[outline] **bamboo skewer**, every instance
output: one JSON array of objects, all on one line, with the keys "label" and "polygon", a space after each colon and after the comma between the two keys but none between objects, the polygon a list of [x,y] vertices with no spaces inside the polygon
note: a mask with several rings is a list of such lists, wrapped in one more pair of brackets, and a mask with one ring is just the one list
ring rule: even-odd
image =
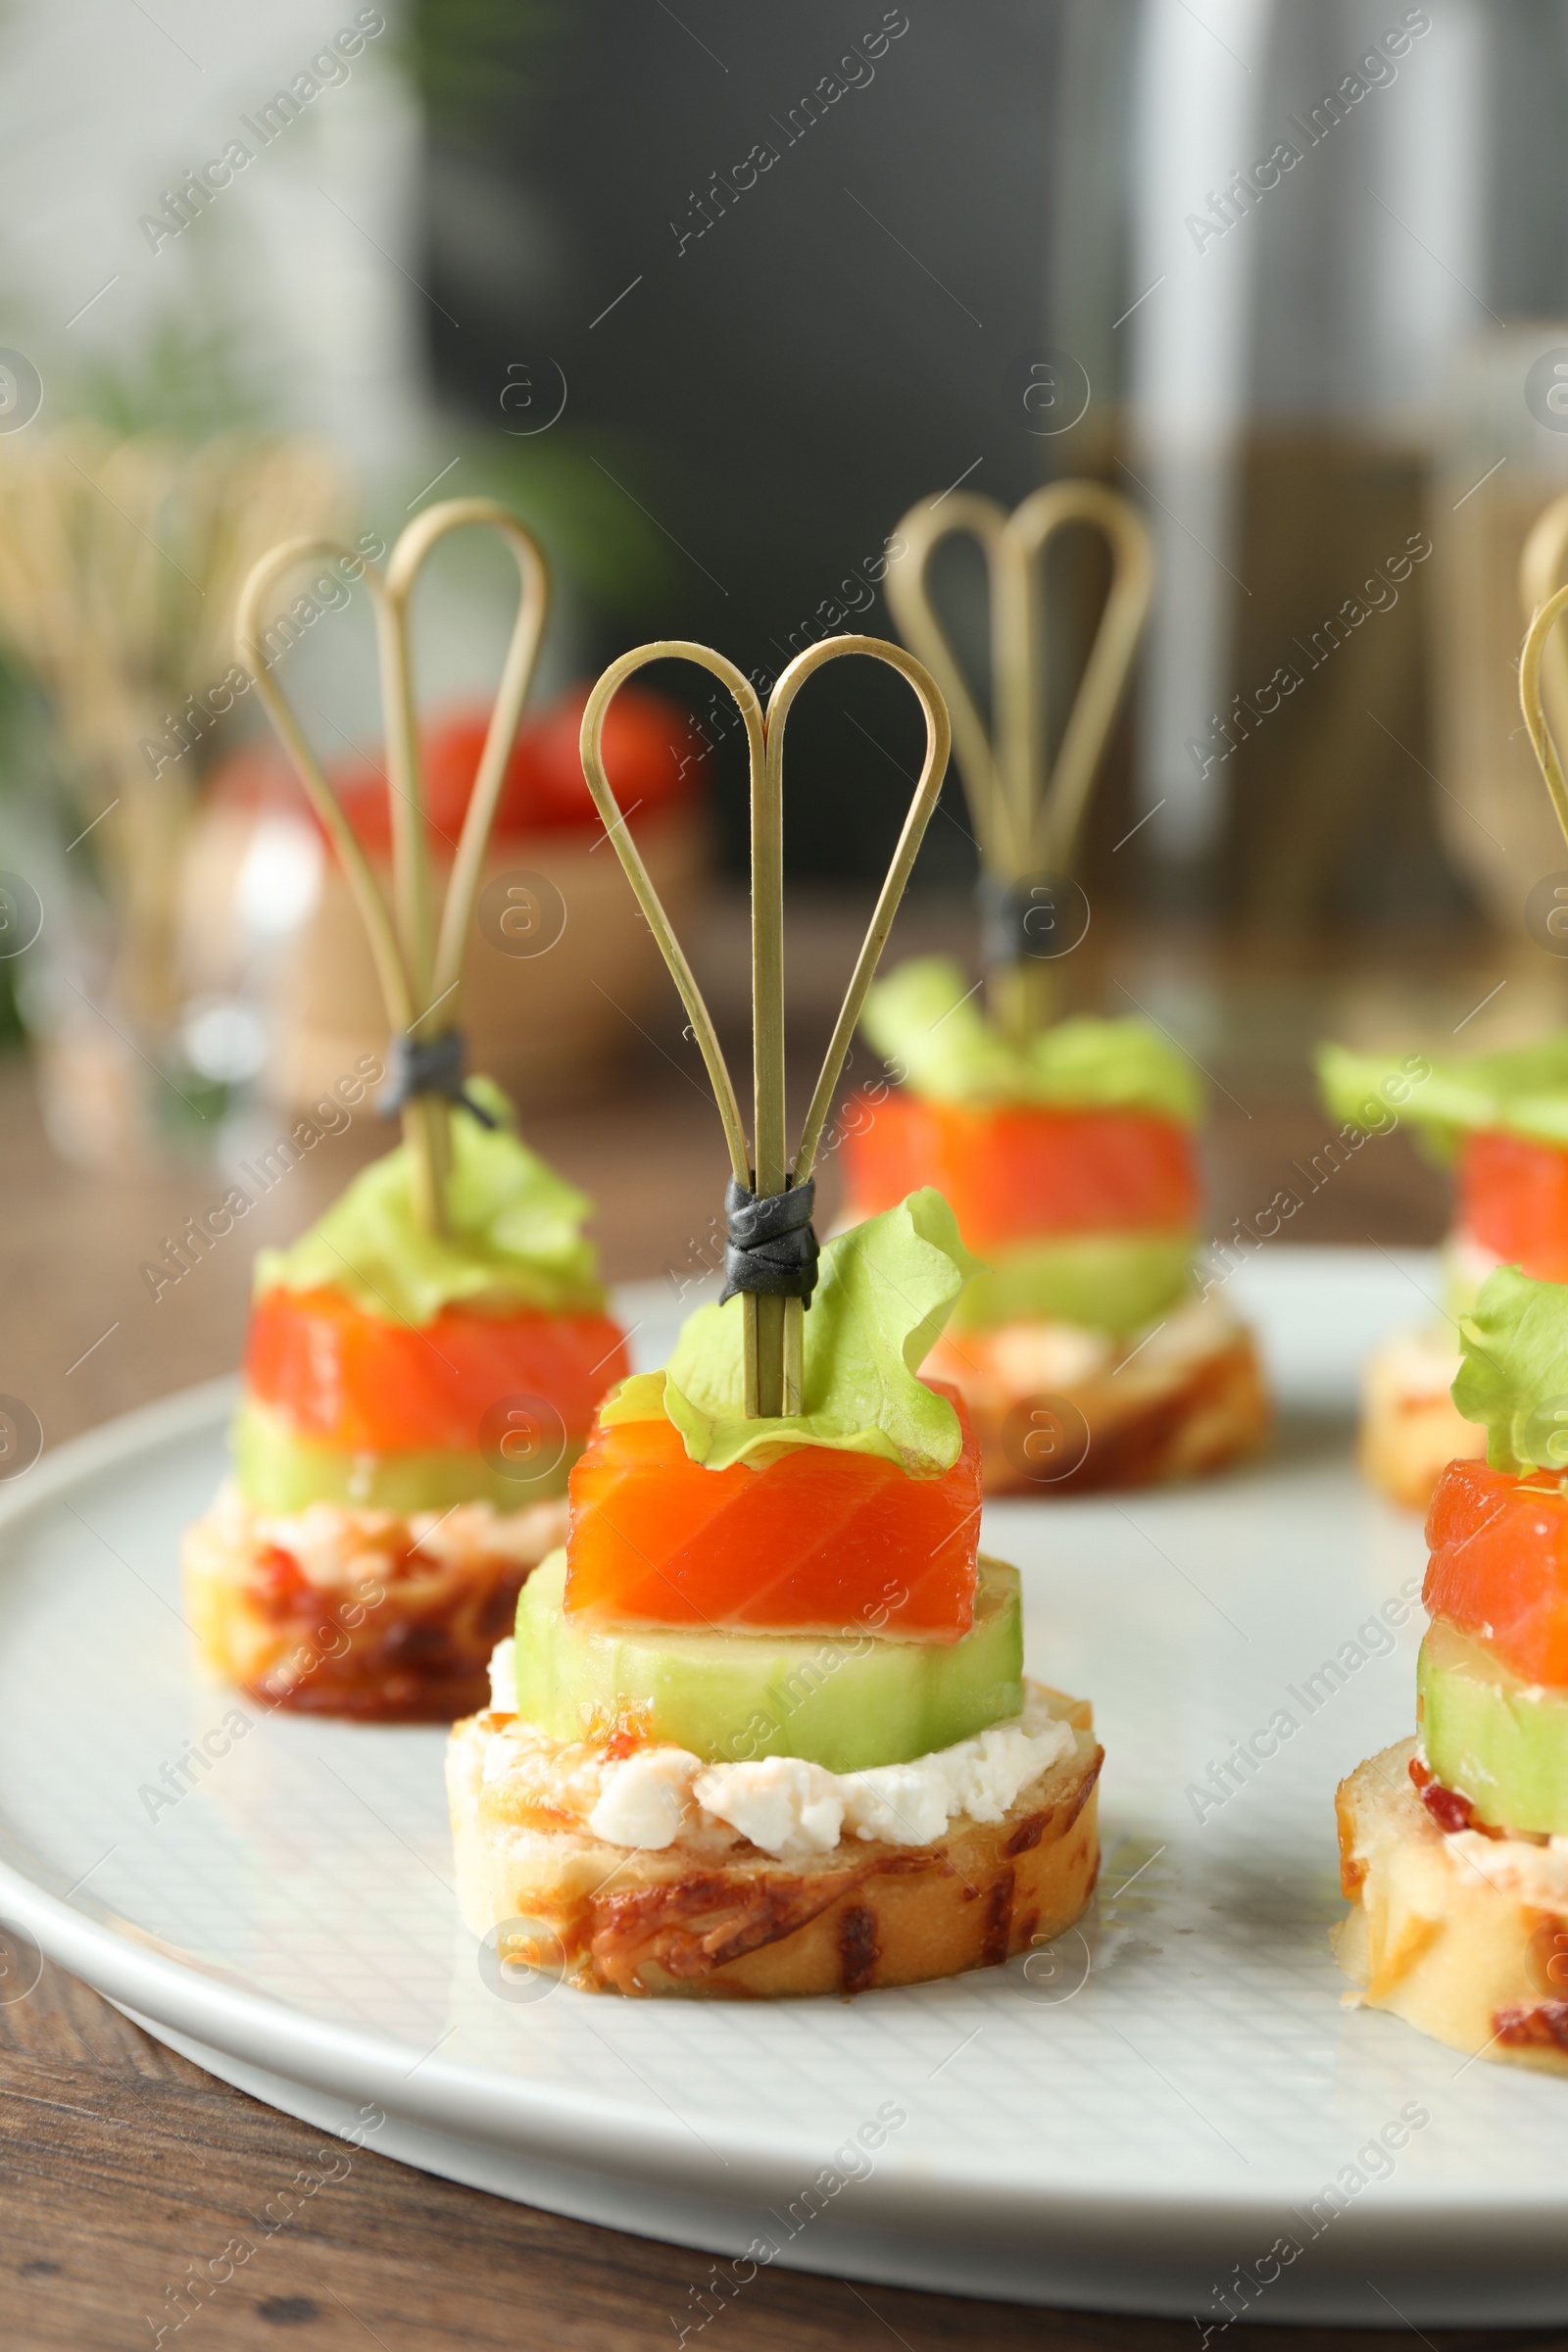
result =
[{"label": "bamboo skewer", "polygon": [[[936,548],[950,537],[965,532],[978,542],[985,556],[995,608],[1007,519],[997,503],[976,493],[950,493],[940,517],[936,502],[923,502],[907,511],[894,536],[905,541],[906,553],[888,564],[884,591],[902,636],[939,683],[949,709],[955,754],[984,869],[997,872],[1012,871],[1021,861],[1011,831],[1013,799],[1003,778],[1000,749],[974,700],[970,687],[927,592],[928,569]],[[1000,704],[1000,662],[994,665],[993,701]],[[994,624],[993,651],[998,651]]]},{"label": "bamboo skewer", "polygon": [[588,697],[581,727],[580,752],[585,777],[599,813],[683,1003],[715,1096],[735,1181],[749,1184],[752,1170],[744,1119],[717,1035],[702,994],[622,814],[603,767],[601,743],[605,712],[617,688],[632,674],[656,660],[688,660],[710,670],[732,693],[746,728],[752,777],[756,777],[764,759],[764,722],[761,707],[749,680],[731,662],[711,649],[690,641],[661,641],[622,655],[605,670]]},{"label": "bamboo skewer", "polygon": [[1525,636],[1520,659],[1520,696],[1527,730],[1564,838],[1568,842],[1568,788],[1544,697],[1543,664],[1557,622],[1568,609],[1568,584],[1555,590],[1537,610]]},{"label": "bamboo skewer", "polygon": [[[1072,876],[1093,788],[1128,679],[1152,594],[1154,565],[1148,531],[1131,503],[1102,484],[1076,479],[1037,490],[1008,516],[995,502],[975,494],[952,494],[912,507],[897,527],[905,552],[887,566],[886,594],[902,633],[938,680],[951,706],[956,750],[985,877],[1001,885],[1019,886],[1038,876]],[[1112,563],[1111,585],[1053,762],[1049,755],[1049,715],[1039,656],[1047,556],[1055,535],[1075,523],[1091,526],[1106,540]],[[959,533],[974,537],[986,558],[992,604],[992,720],[988,729],[930,597],[929,568],[937,547]],[[1045,965],[1028,960],[988,972],[988,1002],[1004,1029],[1026,1043],[1049,1017],[1054,978]]]},{"label": "bamboo skewer", "polygon": [[[783,825],[782,781],[783,712],[774,726],[774,699],[771,695],[764,722],[764,760],[751,774],[752,960],[755,1193],[760,1198],[773,1196],[786,1188],[786,1084],[783,942]],[[755,1389],[757,1416],[774,1417],[800,1411],[803,1306],[801,1299],[745,1294],[742,1300],[749,1327],[746,1352],[748,1393]]]},{"label": "bamboo skewer", "polygon": [[408,1028],[413,1019],[413,1002],[398,936],[368,859],[293,710],[269,668],[261,650],[261,617],[265,602],[285,574],[318,556],[341,557],[342,543],[327,538],[304,537],[285,542],[256,564],[241,590],[236,612],[236,652],[250,672],[259,697],[293,764],[345,872],[366,927],[390,1020],[394,1029]]},{"label": "bamboo skewer", "polygon": [[[919,660],[889,642],[856,634],[823,640],[795,659],[776,680],[764,713],[749,681],[727,659],[694,642],[662,640],[624,655],[607,669],[588,698],[579,738],[583,770],[599,812],[682,1000],[714,1091],[735,1182],[763,1200],[809,1181],[825,1123],[872,977],[945,776],[951,740],[947,709],[937,684]],[[806,679],[829,662],[852,653],[883,660],[910,683],[926,718],[926,746],[922,767],[821,1065],[793,1162],[788,1159],[784,1012],[782,838],[784,736],[789,710]],[[608,707],[623,681],[651,662],[685,658],[705,667],[730,690],[745,723],[751,760],[754,1141],[749,1148],[740,1102],[707,1004],[625,822],[603,764],[602,736]],[[744,1411],[748,1418],[788,1416],[801,1411],[805,1300],[744,1293]]]},{"label": "bamboo skewer", "polygon": [[[382,573],[367,562],[363,569],[375,609],[391,808],[394,887],[389,901],[290,702],[264,658],[261,630],[267,600],[289,570],[317,557],[363,559],[330,539],[303,538],[284,542],[253,567],[240,594],[235,621],[237,651],[338,857],[366,927],[391,1031],[426,1045],[459,1028],[465,953],[502,786],[548,615],[551,584],[544,557],[525,527],[494,501],[470,499],[442,502],[403,531]],[[438,922],[433,904],[408,612],[417,574],[436,544],[452,531],[475,525],[493,528],[506,540],[518,565],[520,601]],[[452,1102],[442,1094],[418,1093],[401,1105],[416,1212],[428,1231],[445,1232]]]}]

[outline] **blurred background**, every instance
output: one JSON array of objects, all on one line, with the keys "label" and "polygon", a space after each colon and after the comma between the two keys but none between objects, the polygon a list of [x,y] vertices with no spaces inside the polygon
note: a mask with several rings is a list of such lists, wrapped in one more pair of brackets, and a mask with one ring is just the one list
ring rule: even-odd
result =
[{"label": "blurred background", "polygon": [[[709,0],[430,0],[7,4],[0,11],[1,179],[11,233],[0,300],[0,1153],[9,1203],[0,1386],[32,1396],[53,1432],[233,1359],[250,1240],[153,1301],[139,1269],[242,1161],[295,1134],[290,1176],[260,1207],[250,1241],[296,1231],[387,1133],[367,1115],[305,1143],[298,1123],[378,1030],[340,882],[231,664],[233,596],[254,557],[288,533],[323,533],[371,558],[435,499],[503,496],[546,541],[558,604],[493,864],[564,911],[544,952],[519,955],[482,925],[470,969],[474,1051],[517,1091],[534,1141],[597,1192],[612,1274],[701,1271],[723,1161],[693,1048],[581,794],[572,749],[583,682],[625,647],[665,635],[711,641],[765,688],[795,652],[842,628],[895,634],[881,585],[887,539],[912,502],[963,486],[1010,507],[1045,480],[1087,473],[1134,499],[1153,533],[1159,585],[1131,698],[1111,742],[1082,867],[1094,920],[1064,978],[1069,1002],[1156,1018],[1212,1081],[1215,1233],[1268,1201],[1278,1166],[1323,1138],[1304,1055],[1318,1037],[1479,1049],[1561,1022],[1559,946],[1528,918],[1530,890],[1568,862],[1522,733],[1515,681],[1526,538],[1568,482],[1568,23],[1564,0],[1048,0],[723,8]],[[890,675],[854,663],[814,684],[790,728],[791,1054],[808,1077],[919,759],[918,721]],[[745,779],[734,723],[696,672],[664,666],[626,722],[621,786],[730,1039],[743,1030]],[[318,564],[277,611],[281,673],[371,837],[385,813],[368,601],[352,561]],[[511,616],[507,558],[477,542],[442,553],[416,606],[434,824],[460,806]],[[1395,1136],[1303,1211],[1298,1239],[1429,1240],[1443,1224],[1445,1187]],[[951,776],[895,944],[975,956],[973,840]],[[1050,676],[1063,710],[1105,587],[1095,548],[1069,545],[1051,568]],[[948,625],[981,674],[988,622],[983,569],[956,547],[936,574]]]}]

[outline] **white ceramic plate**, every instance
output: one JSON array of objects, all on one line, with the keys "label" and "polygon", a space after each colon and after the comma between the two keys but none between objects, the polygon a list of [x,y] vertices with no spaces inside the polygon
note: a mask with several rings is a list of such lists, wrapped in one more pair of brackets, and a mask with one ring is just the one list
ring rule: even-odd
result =
[{"label": "white ceramic plate", "polygon": [[[1339,1913],[1332,1802],[1336,1779],[1364,1754],[1411,1729],[1418,1609],[1392,1635],[1379,1605],[1418,1590],[1421,1531],[1358,1486],[1348,1454],[1355,1364],[1377,1334],[1422,1313],[1432,1269],[1421,1257],[1273,1248],[1234,1280],[1263,1337],[1287,1417],[1271,1460],[1221,1482],[1131,1498],[1000,1504],[987,1511],[986,1544],[1024,1568],[1033,1671],[1094,1699],[1104,1744],[1102,1890],[1093,1913],[1048,1958],[933,1986],[774,2006],[634,2003],[554,1989],[508,1998],[454,1916],[438,1733],[258,1716],[174,1804],[149,1792],[232,1708],[192,1675],[179,1605],[175,1543],[220,1475],[227,1384],[164,1403],[61,1449],[0,1494],[0,1910],[45,1950],[218,2074],[318,2126],[347,2131],[364,2109],[369,2145],[416,2165],[559,2211],[693,2245],[691,2329],[768,2262],[985,2295],[1194,2315],[1429,2324],[1568,2319],[1568,2083],[1460,2059],[1387,2017],[1345,2010],[1325,1930]],[[1220,1803],[1190,1790],[1284,1708],[1297,1726]],[[622,1299],[644,1361],[658,1361],[677,1315],[669,1292],[646,1285]]]}]

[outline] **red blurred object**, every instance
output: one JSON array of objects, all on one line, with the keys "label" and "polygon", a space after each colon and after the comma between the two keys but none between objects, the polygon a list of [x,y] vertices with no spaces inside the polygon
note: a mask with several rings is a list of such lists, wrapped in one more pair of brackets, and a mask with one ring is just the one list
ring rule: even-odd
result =
[{"label": "red blurred object", "polygon": [[1477,1132],[1466,1139],[1458,1172],[1459,1225],[1474,1240],[1536,1279],[1557,1282],[1568,1280],[1568,1152],[1502,1132]]},{"label": "red blurred object", "polygon": [[[690,715],[678,703],[629,685],[617,693],[607,714],[602,740],[606,772],[630,824],[683,806],[695,798],[707,751]],[[581,769],[578,746],[580,724],[590,688],[582,682],[521,726],[509,760],[494,830],[495,838],[595,831],[600,821]],[[490,716],[486,706],[455,708],[421,730],[421,746],[427,823],[439,846],[454,852],[481,759]],[[385,855],[390,851],[389,788],[381,767],[361,757],[327,768],[358,838],[368,850]],[[299,793],[291,767],[273,747],[250,746],[223,764],[215,787],[226,799],[252,805]]]},{"label": "red blurred object", "polygon": [[864,1095],[854,1099],[844,1113],[849,1189],[855,1216],[865,1217],[889,1209],[918,1186],[933,1185],[950,1200],[966,1244],[981,1253],[1044,1237],[1097,1233],[1188,1231],[1197,1221],[1200,1193],[1192,1137],[1184,1127],[1152,1113],[1116,1109],[1072,1110],[1017,1105],[989,1106],[935,1102],[895,1088],[877,1104]]}]

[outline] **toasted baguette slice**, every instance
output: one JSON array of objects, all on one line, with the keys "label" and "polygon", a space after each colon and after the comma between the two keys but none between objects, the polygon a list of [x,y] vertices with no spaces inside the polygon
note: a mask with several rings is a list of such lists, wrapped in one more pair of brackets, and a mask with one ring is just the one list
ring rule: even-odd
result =
[{"label": "toasted baguette slice", "polygon": [[1445,1834],[1408,1776],[1417,1741],[1407,1739],[1366,1761],[1340,1786],[1337,1798],[1343,1887],[1353,1908],[1331,1936],[1339,1963],[1359,1986],[1361,2003],[1387,2010],[1456,2049],[1499,2061],[1568,2075],[1568,1853],[1530,1838],[1492,1837],[1473,1830]]},{"label": "toasted baguette slice", "polygon": [[647,1996],[776,1997],[852,1992],[953,1976],[1051,1941],[1078,1919],[1093,1893],[1099,1866],[1096,1786],[1102,1759],[1088,1705],[1030,1686],[1076,1734],[1071,1750],[1021,1791],[1003,1820],[986,1825],[961,1815],[931,1844],[912,1846],[846,1838],[831,1851],[797,1861],[778,1861],[719,1824],[658,1851],[611,1845],[593,1837],[579,1817],[509,1797],[502,1776],[485,1777],[490,1742],[516,1719],[489,1711],[454,1727],[447,1768],[460,1907],[475,1936],[509,1925],[503,1956],[563,1974],[577,1988]]},{"label": "toasted baguette slice", "polygon": [[259,1511],[229,1487],[185,1534],[182,1546],[183,1592],[201,1665],[216,1679],[234,1684],[263,1705],[380,1721],[448,1723],[484,1703],[489,1691],[488,1661],[498,1640],[512,1630],[521,1582],[565,1534],[566,1498],[534,1503],[514,1514],[471,1503],[411,1519],[391,1512],[318,1502],[292,1518]]},{"label": "toasted baguette slice", "polygon": [[1444,1330],[1400,1332],[1383,1344],[1368,1357],[1362,1376],[1363,1404],[1358,1450],[1362,1470],[1370,1482],[1400,1504],[1424,1510],[1447,1462],[1457,1458],[1482,1458],[1486,1449],[1486,1432],[1461,1418],[1447,1392],[1459,1368],[1459,1352]]},{"label": "toasted baguette slice", "polygon": [[[922,1367],[926,1376],[950,1381],[961,1390],[981,1443],[985,1493],[1044,1494],[1137,1488],[1210,1473],[1258,1448],[1268,1430],[1270,1409],[1256,1349],[1247,1328],[1195,1306],[1158,1328],[1142,1345],[1102,1343],[1102,1362],[1090,1369],[1075,1371],[1058,1342],[1072,1327],[1018,1324],[981,1333],[950,1332],[939,1341]],[[1067,1406],[1066,1452],[1058,1459],[1030,1445],[1029,1409],[1044,1400],[1053,1414]]]}]

